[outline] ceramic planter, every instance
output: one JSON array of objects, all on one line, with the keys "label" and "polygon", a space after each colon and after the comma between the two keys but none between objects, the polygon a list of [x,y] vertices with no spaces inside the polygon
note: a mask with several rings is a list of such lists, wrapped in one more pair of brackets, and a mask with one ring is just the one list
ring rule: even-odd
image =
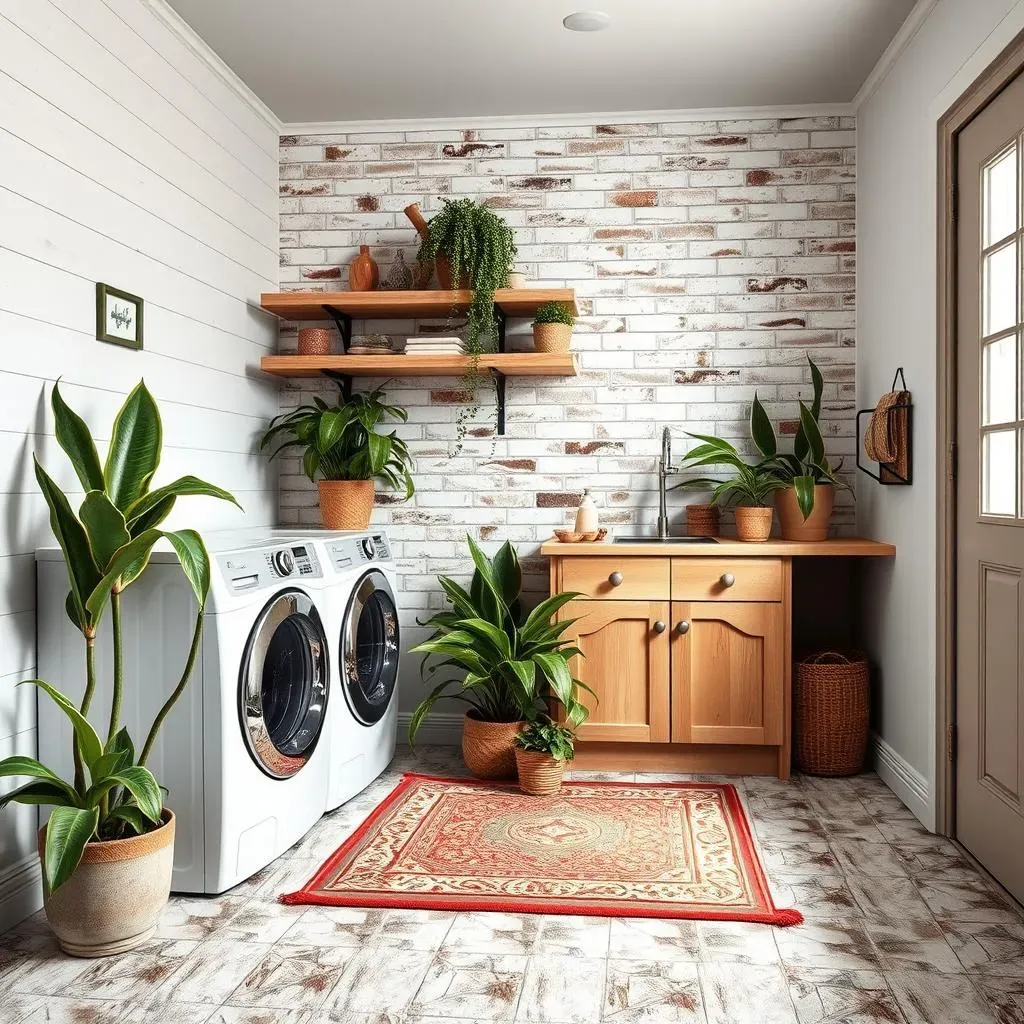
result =
[{"label": "ceramic planter", "polygon": [[336,481],[320,480],[319,485],[319,502],[323,524],[326,529],[339,530],[356,530],[365,529],[369,526],[374,503],[375,486],[373,480],[356,480]]},{"label": "ceramic planter", "polygon": [[513,739],[526,723],[522,721],[510,722],[486,722],[476,717],[474,710],[465,714],[462,738],[462,751],[465,764],[475,777],[483,779],[515,779],[517,772]]},{"label": "ceramic planter", "polygon": [[[63,952],[80,957],[100,957],[122,953],[140,945],[151,937],[169,896],[172,876],[175,821],[173,813],[165,808],[161,827],[152,832],[126,839],[88,843],[82,861],[68,880],[55,893],[45,895],[44,903],[47,920]],[[39,856],[44,857],[46,826],[38,832]]]},{"label": "ceramic planter", "polygon": [[781,536],[783,540],[813,542],[826,539],[835,498],[835,486],[830,484],[815,485],[814,507],[810,516],[805,521],[798,505],[794,488],[790,487],[775,491],[775,503],[779,518]]},{"label": "ceramic planter", "polygon": [[773,520],[773,509],[769,507],[737,507],[734,512],[735,516],[737,540],[748,542],[764,542],[768,540],[771,532]]},{"label": "ceramic planter", "polygon": [[520,788],[525,793],[536,796],[547,796],[556,794],[561,789],[566,762],[552,757],[539,751],[527,751],[516,747],[514,752]]},{"label": "ceramic planter", "polygon": [[533,325],[534,347],[536,351],[550,353],[565,353],[570,351],[572,328],[569,324],[555,323],[542,323]]}]

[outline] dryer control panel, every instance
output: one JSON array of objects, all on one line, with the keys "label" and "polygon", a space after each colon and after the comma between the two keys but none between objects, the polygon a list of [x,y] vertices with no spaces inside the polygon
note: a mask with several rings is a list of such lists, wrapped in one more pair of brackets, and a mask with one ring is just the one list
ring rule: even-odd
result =
[{"label": "dryer control panel", "polygon": [[236,594],[263,588],[285,579],[318,579],[323,577],[323,572],[314,549],[308,544],[292,544],[270,548],[249,550],[218,555],[216,559],[229,589]]},{"label": "dryer control panel", "polygon": [[339,572],[370,563],[389,562],[392,558],[389,542],[385,534],[374,533],[361,536],[332,541],[327,544],[328,555],[334,568]]}]

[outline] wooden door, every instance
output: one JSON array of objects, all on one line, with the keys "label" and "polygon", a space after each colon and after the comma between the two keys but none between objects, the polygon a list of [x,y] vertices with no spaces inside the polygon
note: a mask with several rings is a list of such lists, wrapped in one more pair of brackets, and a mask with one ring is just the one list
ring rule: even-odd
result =
[{"label": "wooden door", "polygon": [[776,745],[783,743],[783,717],[785,674],[785,617],[782,603],[672,602],[672,742],[683,743]]},{"label": "wooden door", "polygon": [[670,607],[668,602],[652,601],[574,600],[560,610],[558,619],[578,619],[567,633],[586,657],[573,659],[570,667],[575,676],[592,688],[598,697],[597,705],[586,693],[582,697],[591,708],[591,715],[578,731],[579,739],[595,741],[646,742],[667,742],[669,738],[669,656],[668,623]]},{"label": "wooden door", "polygon": [[1024,179],[1024,75],[1007,86],[960,134],[957,176],[959,211],[957,226],[957,393],[956,660],[956,836],[1018,899],[1024,899],[1024,669],[1024,491],[1022,487],[1022,452],[1024,448],[1024,378],[1021,269],[1024,264],[1024,221],[1021,198]]}]

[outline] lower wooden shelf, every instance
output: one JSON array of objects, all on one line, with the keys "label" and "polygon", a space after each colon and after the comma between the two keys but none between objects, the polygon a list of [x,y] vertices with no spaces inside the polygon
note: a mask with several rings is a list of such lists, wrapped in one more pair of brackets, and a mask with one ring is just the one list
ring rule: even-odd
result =
[{"label": "lower wooden shelf", "polygon": [[[279,377],[298,378],[314,377],[326,371],[352,376],[397,377],[440,376],[462,376],[472,367],[472,359],[467,356],[429,355],[343,355],[321,356],[273,355],[261,357],[261,370]],[[508,376],[567,377],[578,375],[578,361],[573,353],[512,352],[481,355],[477,367],[483,372],[493,372]]]}]

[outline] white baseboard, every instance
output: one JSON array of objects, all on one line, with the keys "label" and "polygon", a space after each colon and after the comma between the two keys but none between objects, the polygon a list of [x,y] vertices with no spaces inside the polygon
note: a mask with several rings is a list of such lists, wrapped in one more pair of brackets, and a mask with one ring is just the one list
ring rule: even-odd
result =
[{"label": "white baseboard", "polygon": [[0,873],[0,934],[42,908],[42,895],[41,872],[38,857],[33,854],[9,866]]},{"label": "white baseboard", "polygon": [[909,764],[899,753],[877,734],[873,732],[871,737],[872,759],[876,771],[881,779],[906,805],[919,820],[928,828],[934,830],[935,822],[928,780]]},{"label": "white baseboard", "polygon": [[[463,715],[456,713],[431,713],[423,722],[417,734],[416,744],[461,745]],[[408,729],[412,712],[398,712],[398,744],[408,745]]]}]

